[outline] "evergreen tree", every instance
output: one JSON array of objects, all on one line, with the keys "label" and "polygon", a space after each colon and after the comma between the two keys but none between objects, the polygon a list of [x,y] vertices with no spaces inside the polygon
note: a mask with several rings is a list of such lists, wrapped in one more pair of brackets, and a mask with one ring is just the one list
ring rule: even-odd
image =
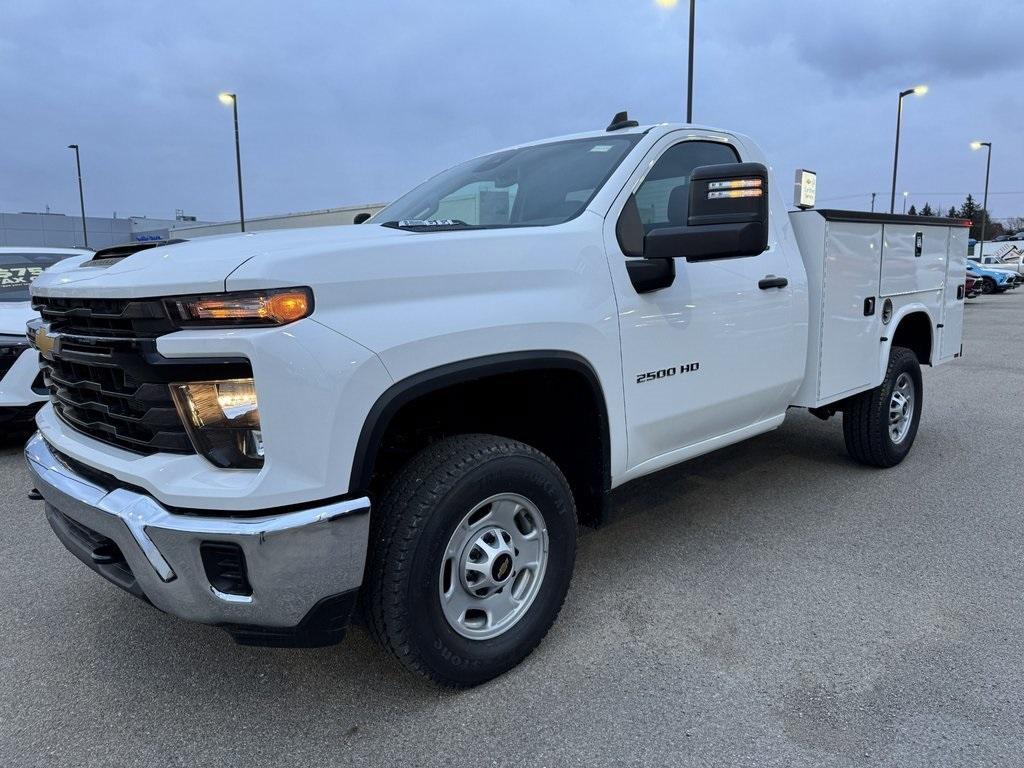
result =
[{"label": "evergreen tree", "polygon": [[958,218],[959,214],[958,210],[952,205],[947,212],[947,218]]},{"label": "evergreen tree", "polygon": [[936,212],[931,208],[930,203],[926,202],[920,212],[920,215],[925,216],[935,216]]},{"label": "evergreen tree", "polygon": [[[972,195],[968,194],[963,204],[958,212],[959,218],[970,219],[973,223],[980,209],[976,202],[974,200]],[[980,228],[980,219],[978,219],[978,224]],[[972,231],[972,237],[976,236]]]},{"label": "evergreen tree", "polygon": [[977,203],[969,193],[958,213],[960,218],[971,220],[970,237],[980,241],[982,234],[982,224],[984,221],[984,229],[985,239],[988,240],[1002,233],[1002,226],[993,223],[987,211]]},{"label": "evergreen tree", "polygon": [[919,215],[918,214],[918,213],[915,206],[912,204],[909,209],[908,211],[908,215],[915,216]]}]

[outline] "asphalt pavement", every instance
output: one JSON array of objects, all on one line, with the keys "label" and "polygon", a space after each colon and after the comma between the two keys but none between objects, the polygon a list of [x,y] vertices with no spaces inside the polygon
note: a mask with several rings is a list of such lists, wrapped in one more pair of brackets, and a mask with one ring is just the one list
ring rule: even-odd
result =
[{"label": "asphalt pavement", "polygon": [[238,647],[221,631],[168,617],[100,579],[64,550],[45,523],[41,504],[25,499],[30,484],[20,451],[23,438],[5,437],[0,452],[0,766],[500,766],[1011,766],[1024,759],[1024,289],[968,302],[963,360],[925,372],[925,408],[916,445],[905,463],[889,471],[864,468],[846,458],[839,419],[824,422],[798,410],[775,432],[638,481],[616,492],[612,521],[600,530],[583,529],[574,583],[559,621],[538,650],[523,665],[485,686],[461,693],[442,691],[405,672],[356,626],[339,647],[317,650],[273,650]]}]

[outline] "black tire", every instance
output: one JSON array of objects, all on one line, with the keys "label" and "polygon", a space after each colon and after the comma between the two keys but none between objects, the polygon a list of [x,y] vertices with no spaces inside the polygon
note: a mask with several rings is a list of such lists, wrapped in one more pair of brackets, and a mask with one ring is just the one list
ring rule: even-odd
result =
[{"label": "black tire", "polygon": [[994,279],[986,276],[982,278],[982,294],[991,294],[995,292],[997,287]]},{"label": "black tire", "polygon": [[[396,475],[382,502],[372,513],[371,537],[364,588],[364,608],[371,635],[410,669],[446,687],[462,688],[477,685],[498,676],[520,663],[542,640],[557,617],[568,590],[575,562],[577,522],[571,489],[559,469],[547,456],[522,442],[490,435],[463,435],[445,439],[423,450]],[[457,526],[475,505],[499,493],[515,493],[530,499],[542,513],[548,536],[548,565],[535,597],[523,616],[502,634],[490,639],[470,639],[456,632],[444,616],[437,584],[445,550]]]},{"label": "black tire", "polygon": [[[849,398],[843,406],[843,428],[846,447],[850,456],[862,464],[885,468],[899,464],[910,451],[918,429],[923,403],[923,388],[919,362],[914,352],[907,348],[894,346],[891,350],[886,373],[882,385]],[[897,379],[904,373],[910,376],[914,389],[914,406],[909,430],[899,443],[894,442],[889,429],[889,405]]]}]

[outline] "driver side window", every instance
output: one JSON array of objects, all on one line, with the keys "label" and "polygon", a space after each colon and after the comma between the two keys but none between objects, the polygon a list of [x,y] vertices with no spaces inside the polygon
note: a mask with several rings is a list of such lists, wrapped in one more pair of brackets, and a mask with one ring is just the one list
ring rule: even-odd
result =
[{"label": "driver side window", "polygon": [[636,202],[645,233],[661,227],[686,225],[690,177],[694,169],[703,166],[740,162],[734,147],[727,144],[708,141],[684,141],[670,147],[658,160],[635,193]]}]

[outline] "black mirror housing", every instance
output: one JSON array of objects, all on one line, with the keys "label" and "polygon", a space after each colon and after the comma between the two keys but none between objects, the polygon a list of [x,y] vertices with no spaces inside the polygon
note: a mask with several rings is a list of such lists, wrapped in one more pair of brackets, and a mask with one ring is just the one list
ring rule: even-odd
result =
[{"label": "black mirror housing", "polygon": [[661,228],[648,233],[644,240],[644,257],[649,258],[685,258],[689,261],[755,256],[768,248],[768,170],[761,163],[733,163],[698,167],[691,174],[688,202],[687,226]]},{"label": "black mirror housing", "polygon": [[645,240],[644,257],[650,259],[683,257],[692,262],[705,260],[754,256],[763,252],[767,247],[766,227],[762,227],[757,223],[743,224],[721,224],[698,227],[675,227],[659,229],[648,234]]}]

